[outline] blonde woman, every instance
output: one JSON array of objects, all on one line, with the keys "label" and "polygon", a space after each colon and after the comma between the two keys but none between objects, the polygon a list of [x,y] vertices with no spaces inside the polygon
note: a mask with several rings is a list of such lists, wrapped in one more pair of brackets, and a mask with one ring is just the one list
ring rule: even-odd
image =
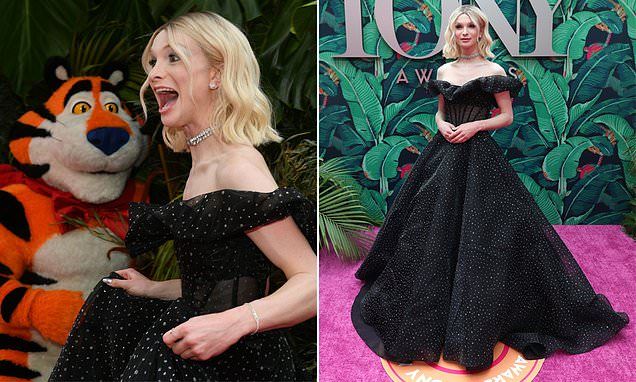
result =
[{"label": "blonde woman", "polygon": [[[126,245],[131,255],[135,256],[158,246],[167,240],[173,240],[182,279],[159,282],[149,280],[131,267],[114,273],[97,285],[81,310],[51,376],[51,380],[294,380],[295,371],[291,352],[284,329],[316,315],[315,206],[295,189],[278,187],[256,145],[282,140],[272,126],[271,106],[259,87],[259,67],[246,37],[230,22],[213,13],[190,13],[172,20],[155,31],[143,53],[142,62],[148,76],[140,95],[150,88],[157,98],[165,143],[175,151],[191,153],[192,166],[182,200],[163,205],[132,203],[130,207],[130,227],[126,237]],[[274,293],[268,295],[270,271],[277,266],[287,275],[287,282]]]},{"label": "blonde woman", "polygon": [[[435,118],[439,132],[421,153],[388,212],[370,253],[355,274],[364,283],[352,307],[352,319],[357,332],[372,350],[384,359],[404,363],[415,361],[438,362],[441,356],[470,370],[480,370],[491,367],[495,344],[500,341],[520,351],[528,359],[545,358],[559,349],[571,353],[586,352],[606,342],[628,322],[627,314],[615,312],[605,297],[595,293],[574,258],[545,217],[489,132],[509,125],[514,121],[511,100],[523,86],[520,80],[507,74],[501,66],[485,59],[492,56],[486,16],[475,6],[460,6],[451,15],[445,37],[444,57],[454,60],[437,69],[437,79],[428,82],[429,91],[438,95],[438,109]],[[492,107],[499,107],[499,113],[491,115]]]}]

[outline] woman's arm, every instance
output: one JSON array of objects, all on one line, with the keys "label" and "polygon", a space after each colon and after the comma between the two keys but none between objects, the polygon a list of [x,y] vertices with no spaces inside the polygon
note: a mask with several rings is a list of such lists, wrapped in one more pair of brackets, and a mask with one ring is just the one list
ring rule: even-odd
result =
[{"label": "woman's arm", "polygon": [[494,130],[505,127],[511,124],[514,119],[513,114],[512,103],[509,91],[505,91],[493,94],[501,111],[499,114],[493,117],[473,122],[477,124],[478,131],[485,130]]},{"label": "woman's arm", "polygon": [[[446,121],[445,100],[443,95],[439,93],[438,98],[438,110],[434,117],[436,124],[438,130],[447,141],[450,140],[451,135],[456,127],[451,123]],[[437,71],[437,80],[443,80],[447,66],[447,64],[443,64]]]},{"label": "woman's arm", "polygon": [[[287,282],[273,294],[251,302],[259,318],[259,331],[292,326],[315,316],[317,309],[316,297],[317,293],[317,258],[309,244],[292,218],[288,217],[279,221],[263,226],[246,234],[272,262],[284,272],[287,278]],[[242,307],[243,312],[239,312],[247,323],[248,335],[255,329],[256,323],[250,310]]]},{"label": "woman's arm", "polygon": [[148,294],[153,297],[165,300],[174,300],[178,298],[182,297],[181,279],[170,279],[172,280],[158,281],[154,282]]},{"label": "woman's arm", "polygon": [[117,273],[125,279],[116,279],[104,278],[103,281],[112,287],[121,288],[131,295],[168,300],[173,300],[181,297],[181,279],[176,279],[161,281],[152,281],[138,271],[133,268],[129,268],[115,271]]}]

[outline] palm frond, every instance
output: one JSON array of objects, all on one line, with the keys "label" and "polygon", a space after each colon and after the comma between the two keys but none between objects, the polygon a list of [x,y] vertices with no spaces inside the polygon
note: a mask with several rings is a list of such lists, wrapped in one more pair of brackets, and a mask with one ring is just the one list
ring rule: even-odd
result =
[{"label": "palm frond", "polygon": [[320,209],[319,214],[320,248],[332,251],[340,258],[346,260],[358,260],[366,254],[371,246],[373,241],[366,233],[373,222],[365,208],[361,203],[361,187],[346,168],[340,158],[335,158],[321,164],[319,173],[320,181],[319,191]]}]

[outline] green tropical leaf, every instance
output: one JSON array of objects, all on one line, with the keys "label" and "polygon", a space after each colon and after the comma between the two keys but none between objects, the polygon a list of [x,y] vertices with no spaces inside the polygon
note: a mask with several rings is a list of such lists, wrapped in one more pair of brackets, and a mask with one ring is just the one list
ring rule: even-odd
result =
[{"label": "green tropical leaf", "polygon": [[375,190],[365,188],[361,188],[361,203],[365,208],[371,219],[373,219],[375,225],[381,225],[387,212],[387,202],[379,192]]},{"label": "green tropical leaf", "polygon": [[[420,33],[425,34],[429,33],[431,29],[431,23],[422,10],[418,9],[412,9],[401,12],[394,12],[394,25],[396,29],[401,26],[403,26],[410,30],[413,30]],[[416,3],[412,5],[418,5]]]},{"label": "green tropical leaf", "polygon": [[320,247],[330,249],[340,258],[355,260],[359,259],[368,249],[372,243],[372,239],[365,233],[373,222],[361,202],[361,187],[353,178],[351,170],[347,170],[347,162],[350,158],[340,157],[331,159],[321,164],[319,171],[320,184],[319,188],[320,196],[319,226],[320,230]]},{"label": "green tropical leaf", "polygon": [[582,11],[575,14],[569,19],[560,24],[554,29],[553,36],[553,48],[555,52],[566,55],[573,60],[577,60],[583,57],[586,40],[590,29],[602,21],[596,13],[586,11]]},{"label": "green tropical leaf", "polygon": [[578,133],[589,134],[595,134],[599,131],[594,120],[600,116],[607,114],[612,116],[612,114],[625,117],[632,114],[636,111],[633,106],[633,99],[627,98],[617,98],[615,99],[607,99],[595,104],[588,110],[575,120],[570,120],[566,128],[566,132],[567,136],[575,136],[580,134]]},{"label": "green tropical leaf", "polygon": [[70,0],[51,1],[45,0],[31,0],[29,1],[4,1],[0,3],[0,33],[3,37],[0,46],[0,53],[3,57],[12,59],[10,64],[5,62],[2,66],[2,72],[11,81],[14,91],[19,95],[24,96],[31,86],[42,78],[42,69],[47,58],[54,56],[66,56],[74,32],[81,31],[87,21],[88,9],[86,2]]},{"label": "green tropical leaf", "polygon": [[388,45],[380,35],[377,25],[374,19],[363,26],[363,48],[366,53],[380,56],[381,59],[387,59],[393,56],[394,52]]},{"label": "green tropical leaf", "polygon": [[629,209],[629,203],[632,196],[623,182],[618,181],[609,184],[606,189],[604,193],[601,195],[600,202],[606,205],[610,211],[623,211],[627,212]]},{"label": "green tropical leaf", "polygon": [[[494,130],[490,133],[492,138],[497,142],[500,147],[505,148],[513,147],[513,143],[518,136],[522,129],[527,129],[529,125],[536,125],[535,112],[531,106],[521,105],[513,105],[514,119],[513,123],[503,128]],[[540,138],[544,140],[543,137]]]},{"label": "green tropical leaf", "polygon": [[573,104],[584,103],[598,96],[601,91],[607,86],[609,78],[616,67],[630,59],[630,47],[626,44],[616,43],[606,47],[594,55],[591,59],[586,61],[578,70],[577,75],[570,83],[570,97],[569,104]]},{"label": "green tropical leaf", "polygon": [[607,126],[613,134],[616,141],[619,159],[623,162],[624,174],[625,180],[629,187],[636,187],[636,174],[633,174],[629,169],[630,164],[636,162],[636,136],[633,128],[626,119],[616,115],[607,114],[594,118],[593,122]]},{"label": "green tropical leaf", "polygon": [[636,0],[616,0],[616,3],[620,5],[621,11],[624,12],[627,25],[627,29],[629,38],[631,42],[632,48],[632,53],[633,63],[636,62]]},{"label": "green tropical leaf", "polygon": [[552,145],[557,145],[563,142],[565,129],[568,121],[568,113],[566,101],[567,96],[564,97],[562,90],[559,86],[559,82],[564,81],[563,77],[545,70],[537,60],[517,60],[523,68],[526,78],[530,96],[531,99],[534,103],[539,130],[547,142]]},{"label": "green tropical leaf", "polygon": [[607,11],[603,11],[598,13],[599,17],[602,21],[608,28],[610,32],[614,34],[618,34],[622,33],[623,29],[623,22],[618,14],[613,10],[609,10]]},{"label": "green tropical leaf", "polygon": [[515,158],[509,161],[510,163],[517,173],[523,173],[528,175],[532,175],[536,173],[540,173],[542,170],[543,157],[522,157],[518,158]]},{"label": "green tropical leaf", "polygon": [[603,135],[596,136],[587,137],[593,144],[596,150],[600,151],[600,154],[604,156],[612,156],[614,153],[614,147],[609,140],[607,136]]},{"label": "green tropical leaf", "polygon": [[414,132],[419,132],[419,130],[415,124],[418,124],[424,127],[429,133],[432,136],[436,134],[438,130],[434,114],[417,114],[408,119],[409,124],[401,123],[395,131],[396,133],[405,134],[411,134]]},{"label": "green tropical leaf", "polygon": [[418,155],[419,155],[424,148],[428,145],[429,141],[425,136],[419,135],[412,135],[404,137],[410,142],[411,146],[411,147],[406,149]]},{"label": "green tropical leaf", "polygon": [[587,219],[583,221],[583,224],[596,225],[616,225],[621,223],[624,218],[625,213],[621,212],[602,212],[600,213],[591,215]]},{"label": "green tropical leaf", "polygon": [[564,223],[564,224],[569,225],[576,225],[581,224],[581,222],[588,218],[589,215],[593,212],[594,208],[594,206],[587,211],[583,214],[579,216],[574,216],[566,219]]},{"label": "green tropical leaf", "polygon": [[357,69],[345,59],[333,59],[333,52],[320,52],[320,60],[326,64],[338,74],[343,95],[349,106],[356,130],[365,141],[372,142],[377,142],[377,138],[382,128],[383,116],[383,109],[378,98],[373,90],[373,86],[368,82],[373,80],[373,76],[366,76],[365,73]]},{"label": "green tropical leaf", "polygon": [[[399,132],[412,130],[412,124],[411,119],[422,114],[434,114],[437,109],[437,98],[423,98],[421,99],[417,99],[413,101],[399,112],[397,116],[388,123],[385,136],[392,135],[399,131]],[[438,127],[434,124],[433,124],[436,132]]]},{"label": "green tropical leaf", "polygon": [[398,160],[402,150],[411,145],[409,141],[405,138],[400,136],[390,136],[385,138],[383,142],[372,148],[365,154],[362,164],[362,168],[366,177],[371,180],[390,179],[397,176],[397,172]]},{"label": "green tropical leaf", "polygon": [[325,149],[332,146],[332,140],[337,127],[349,124],[351,120],[349,112],[344,105],[330,105],[321,110],[319,121],[320,131],[319,129],[320,137],[319,146]]},{"label": "green tropical leaf", "polygon": [[564,200],[564,216],[566,219],[570,217],[583,215],[596,205],[608,184],[617,181],[621,176],[622,172],[620,166],[611,164],[612,165],[604,165],[600,166],[575,183],[571,191]]},{"label": "green tropical leaf", "polygon": [[563,203],[557,193],[543,188],[539,185],[528,175],[522,173],[518,175],[521,180],[530,193],[545,216],[550,223],[551,224],[562,224],[561,213],[563,207]]},{"label": "green tropical leaf", "polygon": [[410,103],[416,91],[413,91],[407,98],[401,101],[390,104],[384,108],[384,119],[381,137],[382,137],[390,121],[402,110]]},{"label": "green tropical leaf", "polygon": [[590,110],[596,103],[601,96],[600,90],[593,98],[588,101],[582,103],[578,103],[571,106],[569,110],[569,121],[574,121]]},{"label": "green tropical leaf", "polygon": [[556,181],[563,178],[568,179],[576,176],[576,170],[578,166],[581,154],[588,148],[594,145],[588,138],[582,137],[570,137],[565,143],[554,148],[546,155],[542,168],[544,173],[548,179]]},{"label": "green tropical leaf", "polygon": [[337,133],[341,138],[340,142],[334,140],[334,145],[340,152],[347,153],[347,155],[354,155],[361,154],[367,151],[371,144],[363,139],[363,138],[355,128],[349,124],[344,124],[336,127]]}]

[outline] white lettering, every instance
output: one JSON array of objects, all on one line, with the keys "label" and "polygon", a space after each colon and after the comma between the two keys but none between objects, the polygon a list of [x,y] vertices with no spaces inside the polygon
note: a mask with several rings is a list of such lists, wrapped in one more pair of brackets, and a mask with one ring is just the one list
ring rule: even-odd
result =
[{"label": "white lettering", "polygon": [[408,84],[409,82],[407,77],[404,71],[404,69],[401,69],[399,73],[397,78],[396,83],[400,83],[402,82]]},{"label": "white lettering", "polygon": [[[414,70],[418,78],[420,86],[422,84],[424,80],[428,81],[430,78],[432,74],[432,70],[430,69],[419,69],[419,68]],[[426,75],[426,73],[428,70],[428,75]]]}]

